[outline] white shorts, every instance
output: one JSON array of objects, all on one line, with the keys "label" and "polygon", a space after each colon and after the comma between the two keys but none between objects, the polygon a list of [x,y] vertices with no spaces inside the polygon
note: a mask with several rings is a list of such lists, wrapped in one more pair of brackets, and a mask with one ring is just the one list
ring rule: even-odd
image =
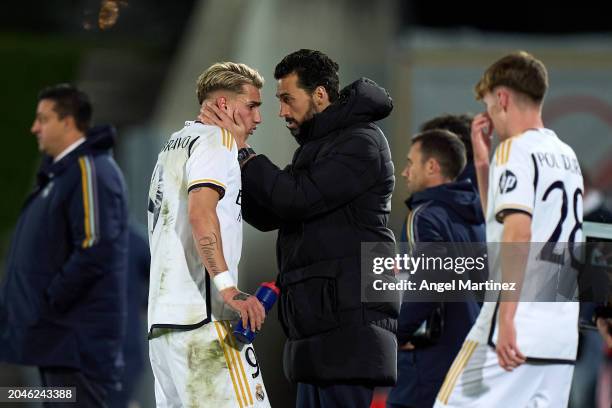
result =
[{"label": "white shorts", "polygon": [[271,407],[264,384],[262,374],[252,345],[243,345],[235,339],[229,321],[215,321],[194,330],[186,331],[173,331],[153,339],[149,343],[149,353],[155,380],[155,392],[157,407],[187,407],[191,408],[204,407],[224,408]]},{"label": "white shorts", "polygon": [[499,364],[495,350],[488,345],[466,340],[454,361],[437,396],[434,408],[462,407],[479,408],[499,407],[524,408],[563,408],[567,407],[574,366],[570,364],[524,363],[510,372],[505,371]]}]

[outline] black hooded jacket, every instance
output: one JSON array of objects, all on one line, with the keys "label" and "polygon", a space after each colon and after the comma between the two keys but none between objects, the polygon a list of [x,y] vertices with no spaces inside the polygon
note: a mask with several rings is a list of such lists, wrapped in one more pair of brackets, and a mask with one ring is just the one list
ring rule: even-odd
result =
[{"label": "black hooded jacket", "polygon": [[[465,250],[477,250],[481,248],[476,243],[485,243],[485,226],[479,197],[470,181],[463,180],[444,184],[415,193],[405,202],[410,210],[401,235],[402,244],[408,241],[418,248],[419,244],[427,245],[431,243],[473,243],[462,247],[462,257],[470,253]],[[442,385],[445,376],[458,353],[465,338],[480,312],[480,308],[476,300],[468,300],[461,302],[448,302],[442,310],[444,324],[438,339],[431,345],[418,346],[412,351],[400,351],[398,358],[399,375],[396,387],[392,389],[387,399],[388,403],[418,407],[430,407],[434,405],[436,396]],[[413,340],[412,335],[440,304],[438,302],[408,301],[404,298],[399,319],[397,336],[400,345]],[[469,276],[475,281],[484,281],[486,273],[479,275],[473,273]]]},{"label": "black hooded jacket", "polygon": [[[466,180],[444,184],[415,193],[406,201],[406,205],[414,213],[413,222],[417,225],[413,229],[415,234],[421,234],[413,239],[422,242],[484,242],[484,219],[480,199],[471,182]],[[401,236],[401,242],[407,241],[405,224]]]},{"label": "black hooded jacket", "polygon": [[396,376],[396,342],[394,334],[399,305],[391,303],[371,304],[361,302],[360,250],[362,242],[394,242],[393,234],[387,225],[394,182],[394,169],[388,144],[382,132],[373,122],[385,118],[392,111],[392,101],[386,91],[368,79],[362,78],[343,89],[337,101],[302,125],[297,141],[300,145],[293,157],[292,164],[281,170],[262,154],[248,161],[242,170],[242,203],[244,220],[262,231],[279,229],[277,244],[277,261],[280,272],[278,281],[281,291],[279,306],[280,319],[288,339],[284,354],[284,366],[287,377],[293,381],[312,383],[348,382],[374,384],[394,384]]}]

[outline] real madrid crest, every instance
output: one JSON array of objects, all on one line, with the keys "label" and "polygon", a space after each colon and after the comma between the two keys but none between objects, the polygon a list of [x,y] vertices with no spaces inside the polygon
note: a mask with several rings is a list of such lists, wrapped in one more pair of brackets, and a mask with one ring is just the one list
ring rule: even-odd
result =
[{"label": "real madrid crest", "polygon": [[42,197],[45,198],[49,195],[50,192],[54,185],[54,182],[52,181],[50,182],[49,182],[47,186],[43,189],[42,193]]},{"label": "real madrid crest", "polygon": [[256,387],[255,394],[258,401],[263,401],[265,398],[265,394],[263,388],[264,387],[260,384],[256,384]]}]

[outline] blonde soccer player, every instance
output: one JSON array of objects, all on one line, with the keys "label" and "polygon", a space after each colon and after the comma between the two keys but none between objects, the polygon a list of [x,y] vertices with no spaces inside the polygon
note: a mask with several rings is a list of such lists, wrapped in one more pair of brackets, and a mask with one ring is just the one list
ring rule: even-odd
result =
[{"label": "blonde soccer player", "polygon": [[[148,314],[151,364],[155,378],[155,394],[158,407],[266,407],[270,405],[253,347],[239,344],[233,336],[231,322],[240,317],[245,325],[249,323],[253,329],[260,329],[265,316],[264,308],[256,298],[237,289],[238,267],[242,247],[241,175],[237,157],[237,146],[231,134],[223,128],[189,120],[183,128],[172,134],[161,150],[152,176],[149,194],[149,235],[152,257]],[[211,103],[233,115],[239,115],[251,133],[261,121],[259,109],[261,102],[260,91],[264,80],[257,71],[243,64],[227,62],[212,65],[197,79],[198,104]]]}]

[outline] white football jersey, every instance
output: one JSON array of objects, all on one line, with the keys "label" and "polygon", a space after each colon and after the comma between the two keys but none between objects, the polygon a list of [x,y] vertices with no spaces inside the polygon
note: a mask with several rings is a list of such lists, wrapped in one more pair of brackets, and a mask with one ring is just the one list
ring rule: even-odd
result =
[{"label": "white football jersey", "polygon": [[149,193],[148,222],[151,263],[148,311],[148,325],[150,334],[154,328],[188,329],[197,327],[211,320],[227,320],[235,318],[235,313],[224,304],[198,255],[188,215],[188,195],[190,190],[199,187],[215,188],[221,195],[217,208],[224,257],[231,275],[237,283],[242,241],[242,224],[240,198],[241,190],[241,175],[237,157],[237,147],[231,135],[225,129],[196,122],[186,122],[185,127],[172,135],[161,151],[152,176]]},{"label": "white football jersey", "polygon": [[[501,274],[499,248],[502,240],[504,211],[522,211],[531,215],[531,245],[522,294],[527,294],[527,299],[540,299],[529,294],[529,290],[541,289],[549,282],[549,278],[559,271],[559,264],[568,260],[567,242],[582,242],[582,208],[583,180],[577,158],[572,148],[560,140],[552,130],[542,128],[529,130],[518,136],[505,140],[497,148],[490,164],[486,225],[490,273],[499,281]],[[518,348],[527,357],[551,360],[575,360],[578,336],[578,319],[579,303],[574,301],[538,302],[520,301],[515,317]],[[488,343],[493,346],[497,340],[497,302],[485,302],[478,319],[469,335],[469,339]],[[558,243],[544,246],[543,243]],[[574,299],[570,295],[565,300]]]}]

